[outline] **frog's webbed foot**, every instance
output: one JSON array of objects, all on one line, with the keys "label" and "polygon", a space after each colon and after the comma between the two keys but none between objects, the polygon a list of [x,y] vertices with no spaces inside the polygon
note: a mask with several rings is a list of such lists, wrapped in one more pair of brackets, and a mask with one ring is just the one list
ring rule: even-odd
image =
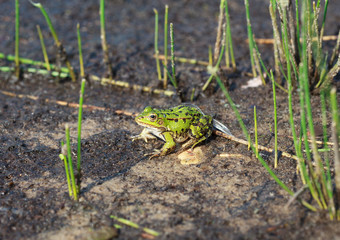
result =
[{"label": "frog's webbed foot", "polygon": [[133,136],[131,137],[132,141],[139,140],[137,139],[142,139],[146,142],[148,142],[148,139],[156,139],[156,135],[155,137],[147,128],[144,128],[142,132],[138,135]]}]

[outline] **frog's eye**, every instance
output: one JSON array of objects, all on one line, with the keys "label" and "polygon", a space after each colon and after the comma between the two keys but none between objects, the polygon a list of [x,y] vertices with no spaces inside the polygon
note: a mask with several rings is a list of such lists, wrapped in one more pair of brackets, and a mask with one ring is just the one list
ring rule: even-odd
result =
[{"label": "frog's eye", "polygon": [[154,121],[152,122],[156,121],[157,117],[157,115],[155,114],[150,114],[149,117],[150,121]]}]

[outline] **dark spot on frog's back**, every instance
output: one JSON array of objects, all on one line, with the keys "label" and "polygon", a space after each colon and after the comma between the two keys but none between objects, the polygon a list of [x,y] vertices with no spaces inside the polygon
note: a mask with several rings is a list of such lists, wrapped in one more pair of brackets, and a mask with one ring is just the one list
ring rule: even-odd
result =
[{"label": "dark spot on frog's back", "polygon": [[178,122],[178,119],[174,119],[175,122]]},{"label": "dark spot on frog's back", "polygon": [[173,113],[174,116],[179,117],[179,115],[175,113]]},{"label": "dark spot on frog's back", "polygon": [[190,114],[187,112],[184,114],[187,116]]}]

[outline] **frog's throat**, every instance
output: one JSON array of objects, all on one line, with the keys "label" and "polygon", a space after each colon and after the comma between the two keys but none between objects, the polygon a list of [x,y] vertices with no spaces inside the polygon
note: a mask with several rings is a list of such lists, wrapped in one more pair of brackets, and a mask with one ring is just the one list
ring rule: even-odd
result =
[{"label": "frog's throat", "polygon": [[161,132],[166,130],[166,129],[165,127],[157,126],[143,122],[141,122],[137,121],[137,124],[147,128],[154,129],[156,129]]}]

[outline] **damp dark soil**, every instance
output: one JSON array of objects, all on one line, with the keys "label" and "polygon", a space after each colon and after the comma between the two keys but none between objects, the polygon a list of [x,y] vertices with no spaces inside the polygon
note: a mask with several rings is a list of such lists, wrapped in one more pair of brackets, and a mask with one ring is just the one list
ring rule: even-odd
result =
[{"label": "damp dark soil", "polygon": [[[113,226],[116,222],[109,215],[121,217],[160,232],[159,239],[333,239],[340,235],[339,224],[328,220],[326,212],[311,212],[297,202],[285,207],[290,196],[278,186],[247,147],[214,135],[200,146],[204,155],[203,163],[193,165],[181,165],[176,153],[149,160],[147,154],[162,147],[162,140],[132,141],[131,137],[141,132],[142,128],[135,123],[133,117],[123,113],[138,113],[148,105],[156,107],[171,107],[190,100],[192,89],[196,89],[194,104],[198,105],[202,110],[228,126],[235,137],[244,138],[233,112],[214,81],[206,92],[199,91],[208,77],[206,67],[177,63],[177,70],[182,98],[143,93],[131,89],[99,84],[93,81],[87,81],[85,93],[85,104],[102,108],[85,108],[83,114],[82,143],[82,183],[79,203],[69,199],[63,163],[59,158],[61,140],[65,139],[64,127],[67,122],[70,126],[73,152],[76,153],[77,125],[78,109],[69,104],[65,106],[58,102],[78,103],[80,85],[66,80],[58,81],[53,78],[24,72],[20,81],[11,74],[0,73],[0,239],[95,239],[115,237],[122,239],[153,238],[138,229],[124,226],[117,232]],[[215,39],[219,1],[188,0],[184,1],[146,1],[106,1],[107,36],[115,79],[151,87],[160,87],[153,58],[154,18],[153,7],[159,10],[161,24],[165,4],[169,4],[169,22],[174,22],[176,55],[203,60],[208,58],[208,46],[214,44]],[[271,87],[241,88],[249,79],[245,73],[250,71],[245,16],[243,1],[229,1],[230,14],[238,73],[222,72],[223,80],[227,85],[246,125],[253,136],[253,107],[257,106],[259,139],[260,144],[269,147],[274,147],[272,92]],[[105,67],[101,50],[99,18],[99,1],[74,1],[41,1],[48,12],[74,66],[78,66],[78,57],[76,35],[76,24],[80,22],[86,73],[105,77]],[[43,60],[36,28],[37,23],[42,28],[51,62],[55,62],[55,51],[52,38],[41,13],[27,1],[20,1],[20,56],[36,60]],[[14,54],[14,1],[1,1],[0,16],[0,53]],[[279,149],[294,154],[294,149],[289,126],[286,94],[277,89],[279,120]],[[272,36],[268,10],[268,1],[251,1],[252,24],[257,38],[268,38]],[[303,186],[296,171],[296,160],[281,157],[276,172],[281,180],[295,192]],[[331,0],[326,23],[325,35],[337,35],[340,24],[340,5]],[[312,104],[317,125],[321,125],[319,96],[312,96]],[[269,66],[272,61],[271,45],[260,45],[262,57]],[[260,152],[267,163],[273,168],[273,153]],[[294,94],[295,122],[299,123],[298,96]],[[301,196],[315,205],[307,192]],[[2,67],[14,64],[1,60]],[[326,43],[326,48],[334,45],[335,41]],[[164,33],[160,26],[160,37]],[[159,44],[163,46],[163,36]]]}]

